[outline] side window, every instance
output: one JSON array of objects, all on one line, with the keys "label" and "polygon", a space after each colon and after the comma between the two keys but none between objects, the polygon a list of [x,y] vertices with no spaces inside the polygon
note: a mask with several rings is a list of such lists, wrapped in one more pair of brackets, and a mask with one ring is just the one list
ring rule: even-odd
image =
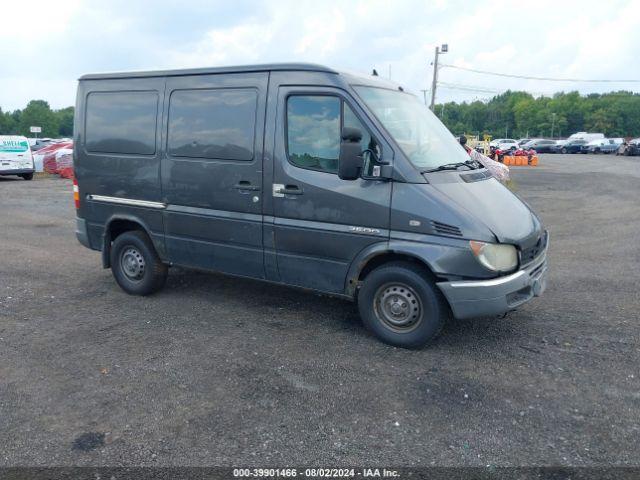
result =
[{"label": "side window", "polygon": [[254,155],[256,113],[257,109],[257,92],[252,89],[205,89],[201,90],[176,90],[170,96],[167,146],[169,155],[183,157],[230,160],[251,161]]},{"label": "side window", "polygon": [[[359,128],[363,135],[361,146],[362,151],[369,149],[379,155],[379,146],[349,106],[338,97],[322,95],[296,95],[288,97],[287,104],[287,144],[289,161],[294,165],[303,168],[321,171],[336,174],[338,169],[338,160],[340,148],[340,133],[343,126]],[[369,154],[365,154],[365,174],[370,175],[373,167]]]},{"label": "side window", "polygon": [[154,155],[156,150],[156,124],[158,104],[158,96],[157,92],[144,91],[130,92],[93,92],[88,94],[86,104],[85,147],[88,152],[129,154],[140,155]]},{"label": "side window", "polygon": [[287,140],[288,154],[290,162],[299,167],[333,173],[337,172],[340,143],[341,101],[338,97],[330,96],[290,96],[287,102]]}]

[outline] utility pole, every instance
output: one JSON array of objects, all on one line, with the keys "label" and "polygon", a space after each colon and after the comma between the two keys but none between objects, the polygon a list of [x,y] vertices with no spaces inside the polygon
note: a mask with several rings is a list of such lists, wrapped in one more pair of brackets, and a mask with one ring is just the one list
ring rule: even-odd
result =
[{"label": "utility pole", "polygon": [[439,55],[443,54],[448,52],[448,44],[442,44],[441,48],[437,46],[435,48],[435,54],[433,64],[433,76],[431,92],[431,102],[430,109],[433,111],[435,107],[435,100],[437,83],[438,67],[438,63]]},{"label": "utility pole", "polygon": [[425,107],[427,104],[427,95],[426,95],[428,90],[426,89],[421,89],[422,94],[423,92],[423,96]]},{"label": "utility pole", "polygon": [[553,139],[554,127],[555,123],[556,113],[552,113],[552,118],[551,135],[551,139]]}]

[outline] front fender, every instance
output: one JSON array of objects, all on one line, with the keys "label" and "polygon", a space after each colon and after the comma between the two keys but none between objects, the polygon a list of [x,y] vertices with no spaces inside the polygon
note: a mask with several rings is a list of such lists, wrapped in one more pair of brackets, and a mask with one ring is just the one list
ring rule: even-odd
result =
[{"label": "front fender", "polygon": [[374,243],[362,250],[351,263],[345,282],[345,294],[353,296],[357,288],[358,279],[362,271],[368,263],[379,256],[392,254],[413,258],[427,266],[432,273],[438,278],[455,280],[466,279],[479,279],[494,278],[496,274],[487,270],[477,261],[469,247],[468,240],[457,239],[439,236],[418,234],[402,232],[391,232],[397,237],[385,242]]}]

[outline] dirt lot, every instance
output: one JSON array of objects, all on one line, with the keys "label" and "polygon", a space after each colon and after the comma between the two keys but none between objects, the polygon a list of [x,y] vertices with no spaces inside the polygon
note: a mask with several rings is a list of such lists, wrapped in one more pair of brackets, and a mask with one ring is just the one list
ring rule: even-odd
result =
[{"label": "dirt lot", "polygon": [[272,285],[174,269],[163,292],[147,299],[127,296],[117,287],[108,270],[101,269],[99,255],[82,247],[75,239],[70,181],[47,178],[30,182],[0,178],[0,465],[321,465],[639,465],[640,419],[640,295],[640,159],[609,156],[542,156],[542,167],[512,169],[518,193],[537,211],[551,232],[550,281],[547,293],[504,319],[489,318],[450,323],[436,345],[421,351],[406,351],[381,344],[363,329],[353,304]]}]

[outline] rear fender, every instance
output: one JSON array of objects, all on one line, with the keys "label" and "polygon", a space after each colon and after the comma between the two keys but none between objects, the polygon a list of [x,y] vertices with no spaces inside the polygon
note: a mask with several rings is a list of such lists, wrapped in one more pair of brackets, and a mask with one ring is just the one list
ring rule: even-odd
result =
[{"label": "rear fender", "polygon": [[103,268],[107,269],[111,267],[110,258],[111,244],[113,239],[111,233],[114,222],[121,221],[126,221],[136,224],[138,228],[132,229],[144,231],[151,240],[157,252],[160,253],[163,249],[159,249],[147,224],[137,216],[125,214],[114,214],[106,222],[103,234],[101,254]]}]

